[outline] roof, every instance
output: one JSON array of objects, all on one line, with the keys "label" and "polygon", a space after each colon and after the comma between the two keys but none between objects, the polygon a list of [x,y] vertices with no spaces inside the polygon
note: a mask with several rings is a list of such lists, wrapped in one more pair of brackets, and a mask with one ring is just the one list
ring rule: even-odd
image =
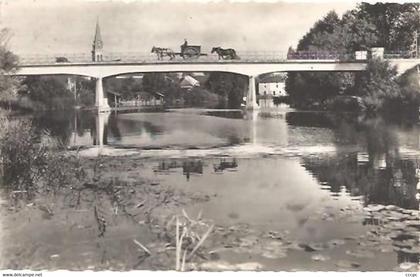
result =
[{"label": "roof", "polygon": [[107,91],[108,94],[116,95],[117,96],[121,96],[121,93],[120,93],[113,91]]},{"label": "roof", "polygon": [[180,86],[184,88],[198,86],[200,86],[200,82],[195,79],[192,77],[188,75],[187,75],[185,76],[184,76],[180,83]]},{"label": "roof", "polygon": [[157,92],[152,93],[144,91],[141,91],[137,93],[140,97],[140,98],[149,99],[153,97],[156,98],[160,98],[165,96],[161,93]]}]

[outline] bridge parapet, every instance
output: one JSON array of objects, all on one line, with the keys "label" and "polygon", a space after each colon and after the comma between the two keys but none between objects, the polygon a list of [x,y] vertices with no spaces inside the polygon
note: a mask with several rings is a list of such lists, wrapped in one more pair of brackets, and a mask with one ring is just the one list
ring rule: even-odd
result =
[{"label": "bridge parapet", "polygon": [[386,51],[384,54],[384,59],[417,59],[416,54],[414,51],[400,50],[396,51]]},{"label": "bridge parapet", "polygon": [[[204,55],[194,58],[184,58],[177,56],[172,59],[165,57],[159,60],[155,54],[142,52],[108,52],[103,55],[103,60],[94,62],[90,54],[80,53],[61,53],[46,55],[20,55],[20,62],[21,66],[32,65],[78,64],[122,63],[152,64],[161,63],[253,63],[278,63],[290,61],[326,61],[349,62],[355,61],[359,62],[367,59],[367,56],[362,59],[356,57],[355,53],[342,53],[331,51],[298,51],[290,53],[286,53],[277,51],[237,51],[239,59],[219,59],[218,54],[210,54]],[[383,59],[416,59],[415,54],[411,51],[386,51],[383,55]]]},{"label": "bridge parapet", "polygon": [[243,62],[278,62],[285,61],[287,58],[283,52],[271,51],[257,52],[249,51],[236,52],[240,58],[232,60],[231,59],[227,60],[219,59],[217,54],[210,54],[205,56],[201,56],[196,58],[184,59],[178,56],[173,59],[166,57],[159,61],[156,54],[140,52],[114,52],[104,53],[102,62],[93,62],[90,54],[66,53],[60,53],[48,55],[20,55],[20,65],[38,65],[70,63],[84,63],[82,64],[90,63],[94,64],[101,63],[142,63],[146,64],[148,63],[152,64],[159,63],[198,63],[209,62],[213,63],[218,62],[222,63]]},{"label": "bridge parapet", "polygon": [[137,52],[111,52],[103,54],[103,60],[99,62],[92,62],[90,54],[66,53],[60,53],[49,55],[24,55],[20,56],[20,63],[22,66],[31,65],[44,65],[67,64],[85,64],[116,63],[134,63],[145,64],[168,63],[279,63],[293,60],[304,61],[348,61],[355,60],[354,55],[348,54],[339,54],[334,52],[316,51],[301,51],[291,54],[287,54],[283,52],[273,51],[237,51],[239,59],[219,59],[218,54],[210,54],[196,58],[184,59],[178,56],[173,59],[166,57],[159,61],[156,55],[151,53]]}]

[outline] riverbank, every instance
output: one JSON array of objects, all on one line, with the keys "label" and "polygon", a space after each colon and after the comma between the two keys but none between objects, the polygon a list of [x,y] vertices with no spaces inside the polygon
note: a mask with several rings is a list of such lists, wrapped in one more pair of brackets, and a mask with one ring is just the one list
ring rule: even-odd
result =
[{"label": "riverbank", "polygon": [[[137,159],[121,157],[100,157],[98,158],[80,158],[83,177],[80,183],[62,187],[52,195],[48,193],[40,194],[29,200],[18,200],[17,195],[21,192],[12,192],[2,196],[7,199],[0,203],[3,207],[1,214],[3,225],[2,251],[7,254],[1,258],[1,269],[17,269],[28,268],[36,270],[55,269],[82,270],[92,269],[101,270],[126,270],[145,267],[151,269],[173,269],[174,256],[169,259],[165,254],[166,248],[171,249],[173,241],[167,239],[164,228],[169,216],[181,213],[182,206],[191,202],[207,201],[210,196],[178,191],[154,181],[143,178],[139,169],[144,161]],[[139,246],[138,242],[150,249],[150,253]],[[68,174],[76,168],[66,168]],[[16,222],[12,228],[12,222]]]},{"label": "riverbank", "polygon": [[[250,214],[252,220],[248,220],[240,195],[234,196],[228,192],[240,185],[247,192],[253,184],[239,183],[233,188],[214,184],[214,188],[203,185],[199,178],[202,173],[208,178],[221,178],[233,186],[229,181],[237,171],[209,176],[218,158],[204,159],[192,157],[166,160],[118,155],[116,156],[80,157],[80,166],[84,175],[80,183],[60,188],[56,193],[38,195],[29,201],[20,201],[10,193],[1,204],[2,232],[2,249],[1,268],[45,270],[131,270],[136,269],[159,270],[175,270],[176,230],[173,216],[178,216],[195,228],[196,224],[204,228],[197,234],[203,237],[204,231],[214,225],[209,234],[185,266],[185,270],[242,270],[321,271],[378,270],[417,271],[419,267],[414,261],[420,251],[417,239],[419,230],[419,211],[403,209],[393,205],[369,205],[365,206],[347,201],[334,202],[322,200],[326,205],[304,207],[294,200],[290,202],[284,200],[282,195],[290,195],[292,191],[286,192],[272,186],[270,191],[274,202],[287,205],[281,208],[284,222],[268,225],[267,215]],[[246,202],[262,212],[266,210],[257,200],[265,190],[255,183],[254,198],[247,198]],[[288,159],[260,158],[258,163],[275,166],[290,167]],[[302,216],[302,228],[296,229],[284,212]],[[255,162],[239,158],[234,164],[251,169]],[[222,220],[215,216],[214,205],[221,208],[228,220]],[[198,240],[186,240],[184,247],[190,254]],[[323,236],[302,236],[304,229],[312,230]],[[180,173],[185,181],[187,169],[190,173],[186,183],[180,182],[176,176]],[[240,207],[238,211],[231,211],[228,202]],[[294,189],[300,190],[300,182],[294,182]],[[271,203],[270,197],[264,196],[264,203]],[[197,168],[198,164],[202,164],[201,174]],[[271,180],[276,181],[279,177],[272,176]],[[312,196],[312,202],[317,200]]]}]

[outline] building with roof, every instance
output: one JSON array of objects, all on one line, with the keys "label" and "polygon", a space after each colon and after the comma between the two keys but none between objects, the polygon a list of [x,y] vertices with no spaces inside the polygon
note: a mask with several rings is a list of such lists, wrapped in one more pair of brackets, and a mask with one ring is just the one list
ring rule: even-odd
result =
[{"label": "building with roof", "polygon": [[181,88],[190,90],[191,89],[194,87],[196,87],[200,86],[200,82],[191,76],[189,75],[185,75],[180,81],[180,86]]}]

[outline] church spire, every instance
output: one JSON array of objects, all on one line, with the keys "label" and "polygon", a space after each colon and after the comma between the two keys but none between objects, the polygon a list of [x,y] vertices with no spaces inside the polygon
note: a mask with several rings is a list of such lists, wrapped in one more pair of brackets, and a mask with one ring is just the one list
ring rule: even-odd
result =
[{"label": "church spire", "polygon": [[101,35],[99,22],[99,18],[97,18],[95,33],[94,40],[92,46],[92,61],[102,61],[102,55],[103,43]]},{"label": "church spire", "polygon": [[97,18],[95,34],[94,41],[94,48],[98,50],[103,48],[103,43],[100,30],[99,19]]}]

